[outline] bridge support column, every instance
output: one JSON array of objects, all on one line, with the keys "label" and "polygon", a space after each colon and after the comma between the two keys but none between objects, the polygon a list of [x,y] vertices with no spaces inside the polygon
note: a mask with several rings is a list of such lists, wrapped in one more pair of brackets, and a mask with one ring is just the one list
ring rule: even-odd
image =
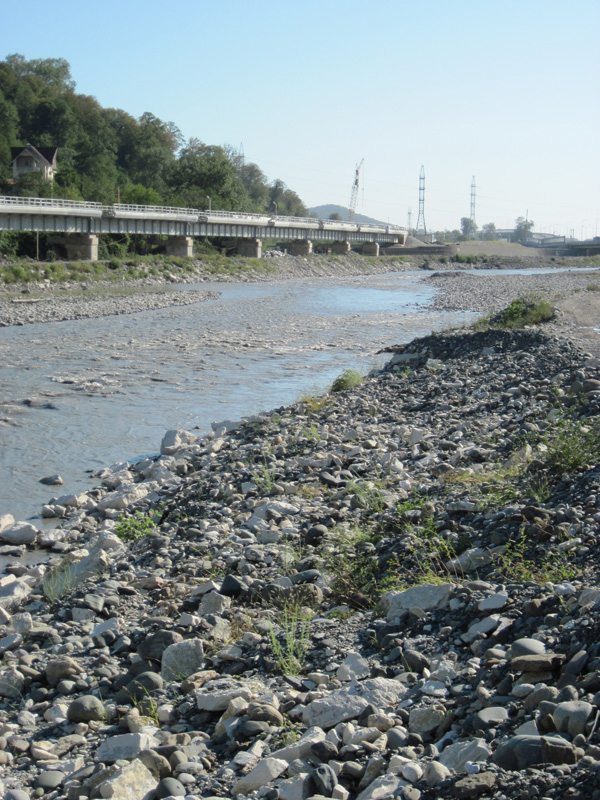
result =
[{"label": "bridge support column", "polygon": [[331,244],[331,249],[333,254],[341,254],[339,255],[347,254],[351,252],[351,247],[349,241],[333,241]]},{"label": "bridge support column", "polygon": [[98,261],[98,236],[91,234],[73,234],[65,237],[65,243],[67,254],[68,261],[87,260]]},{"label": "bridge support column", "polygon": [[253,239],[239,239],[237,245],[238,254],[244,257],[260,258],[262,254],[262,240],[257,238]]},{"label": "bridge support column", "polygon": [[290,246],[290,255],[303,256],[312,254],[313,250],[313,242],[308,239],[299,239],[292,242]]},{"label": "bridge support column", "polygon": [[369,256],[379,256],[379,242],[365,242],[361,249],[361,254]]},{"label": "bridge support column", "polygon": [[174,236],[167,239],[166,248],[166,252],[168,256],[189,258],[193,257],[193,240],[191,237],[181,236]]}]

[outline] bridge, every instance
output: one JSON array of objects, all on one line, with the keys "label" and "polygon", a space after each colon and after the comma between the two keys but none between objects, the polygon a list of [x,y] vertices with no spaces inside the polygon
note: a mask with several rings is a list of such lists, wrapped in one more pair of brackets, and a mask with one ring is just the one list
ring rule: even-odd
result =
[{"label": "bridge", "polygon": [[193,253],[193,237],[213,237],[234,244],[241,255],[261,257],[263,239],[290,241],[290,253],[297,255],[309,255],[313,250],[313,242],[327,243],[335,253],[349,252],[353,243],[362,243],[362,253],[378,256],[380,245],[404,244],[408,232],[401,226],[308,218],[174,207],[121,204],[106,206],[101,203],[43,198],[27,198],[3,196],[0,200],[0,230],[64,233],[68,259],[98,260],[98,235],[103,234],[159,235],[168,237],[166,250],[170,255],[191,257]]}]

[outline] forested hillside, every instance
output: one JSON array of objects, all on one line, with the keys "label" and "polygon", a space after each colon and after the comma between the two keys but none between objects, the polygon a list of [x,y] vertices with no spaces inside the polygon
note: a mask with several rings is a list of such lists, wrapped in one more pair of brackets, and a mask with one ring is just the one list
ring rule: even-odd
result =
[{"label": "forested hillside", "polygon": [[[147,112],[137,119],[121,109],[103,108],[94,97],[76,93],[68,62],[63,59],[27,59],[15,53],[0,63],[0,193],[27,196],[47,196],[98,201],[108,204],[120,202],[207,208],[210,196],[213,208],[272,213],[276,204],[278,214],[306,216],[306,209],[299,197],[279,180],[269,183],[257,164],[247,163],[232,147],[207,144],[197,138],[185,140],[174,123],[166,122]],[[10,160],[11,147],[26,145],[58,147],[58,173],[53,184],[32,173],[15,183],[11,181]]]}]

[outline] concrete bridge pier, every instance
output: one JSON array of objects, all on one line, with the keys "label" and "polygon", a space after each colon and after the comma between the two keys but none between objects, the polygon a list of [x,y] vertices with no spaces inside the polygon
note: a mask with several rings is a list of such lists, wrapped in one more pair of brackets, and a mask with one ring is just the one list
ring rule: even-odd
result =
[{"label": "concrete bridge pier", "polygon": [[308,255],[312,254],[313,250],[313,242],[308,239],[297,239],[291,243],[289,250],[291,255],[302,256]]},{"label": "concrete bridge pier", "polygon": [[351,253],[351,246],[349,241],[343,240],[345,241],[333,241],[331,244],[331,250],[333,254],[345,255]]},{"label": "concrete bridge pier", "polygon": [[379,256],[379,242],[365,242],[361,249],[361,254],[368,256]]},{"label": "concrete bridge pier", "polygon": [[262,254],[262,240],[257,238],[252,239],[238,239],[237,246],[237,250],[238,254],[244,257],[260,258]]},{"label": "concrete bridge pier", "polygon": [[193,240],[191,237],[181,236],[168,237],[166,244],[166,254],[173,257],[180,257],[189,258],[193,257]]},{"label": "concrete bridge pier", "polygon": [[98,261],[98,236],[91,234],[73,234],[65,237],[65,244],[67,255],[67,259],[70,261],[87,260]]}]

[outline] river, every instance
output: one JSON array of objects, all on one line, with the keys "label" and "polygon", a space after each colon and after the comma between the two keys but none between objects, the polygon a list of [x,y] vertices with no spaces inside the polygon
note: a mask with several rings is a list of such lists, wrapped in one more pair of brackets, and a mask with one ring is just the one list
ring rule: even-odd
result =
[{"label": "river", "polygon": [[[0,514],[10,512],[19,520],[39,515],[42,506],[54,495],[81,492],[98,482],[90,473],[117,462],[157,453],[165,430],[182,427],[208,433],[212,421],[232,419],[293,402],[304,393],[322,392],[343,369],[350,367],[366,372],[386,359],[377,353],[380,348],[472,319],[472,314],[428,311],[427,307],[435,290],[420,283],[423,273],[401,273],[340,279],[316,278],[270,283],[212,283],[186,287],[221,292],[218,299],[192,305],[96,319],[59,322],[0,329]],[[64,487],[49,487],[38,483],[41,477],[58,472],[64,480]]]}]

